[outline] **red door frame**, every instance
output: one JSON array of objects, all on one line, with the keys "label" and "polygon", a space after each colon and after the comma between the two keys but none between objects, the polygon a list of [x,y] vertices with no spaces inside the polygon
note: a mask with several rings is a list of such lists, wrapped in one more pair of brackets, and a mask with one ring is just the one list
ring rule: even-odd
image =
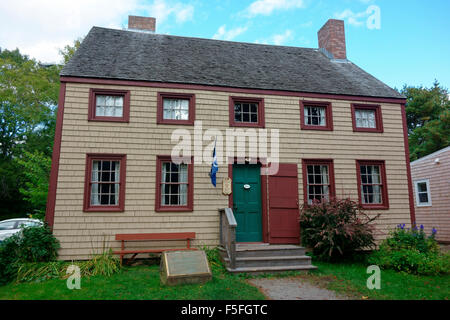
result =
[{"label": "red door frame", "polygon": [[[261,175],[261,198],[262,204],[261,202],[262,212],[262,227],[263,243],[269,243],[268,215],[267,204],[267,181],[268,183],[267,175]],[[228,160],[228,176],[232,181],[233,177],[233,164],[246,164],[246,162],[242,160],[238,162],[238,157],[231,158],[231,156]],[[262,169],[267,166],[266,162],[264,158],[257,158],[257,164],[260,164]],[[233,189],[228,198],[228,205],[231,209],[233,207]],[[249,161],[247,164],[251,164]],[[232,189],[232,183],[231,186]]]}]

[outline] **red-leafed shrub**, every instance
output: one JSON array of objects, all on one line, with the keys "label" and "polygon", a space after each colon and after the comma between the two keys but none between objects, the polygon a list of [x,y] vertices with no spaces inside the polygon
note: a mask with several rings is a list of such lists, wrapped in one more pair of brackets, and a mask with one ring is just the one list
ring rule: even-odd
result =
[{"label": "red-leafed shrub", "polygon": [[362,211],[361,206],[356,202],[349,199],[338,200],[337,198],[330,201],[317,202],[313,204],[306,204],[302,206],[300,217],[301,237],[303,245],[312,248],[314,256],[319,259],[330,261],[348,257],[353,254],[358,250],[371,248],[375,246],[375,240],[373,235],[374,225],[370,224],[379,216],[370,217]]}]

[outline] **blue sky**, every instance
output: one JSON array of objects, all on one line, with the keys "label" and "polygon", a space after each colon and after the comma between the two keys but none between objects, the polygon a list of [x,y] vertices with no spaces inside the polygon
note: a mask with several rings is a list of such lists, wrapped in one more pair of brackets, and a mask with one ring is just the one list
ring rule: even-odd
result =
[{"label": "blue sky", "polygon": [[[400,88],[405,84],[431,86],[435,78],[445,87],[450,88],[450,20],[448,16],[450,9],[450,1],[444,0],[389,0],[257,0],[239,1],[233,0],[209,1],[193,0],[189,1],[173,0],[80,0],[76,1],[53,0],[29,1],[17,0],[0,2],[0,47],[11,49],[17,48],[40,61],[50,62],[58,60],[58,49],[85,35],[93,25],[115,28],[126,28],[128,15],[156,16],[157,20],[157,32],[175,35],[305,47],[317,47],[317,31],[330,18],[340,18],[345,20],[348,59],[392,87]],[[367,26],[367,21],[373,13],[374,5],[380,12],[379,28]]]}]

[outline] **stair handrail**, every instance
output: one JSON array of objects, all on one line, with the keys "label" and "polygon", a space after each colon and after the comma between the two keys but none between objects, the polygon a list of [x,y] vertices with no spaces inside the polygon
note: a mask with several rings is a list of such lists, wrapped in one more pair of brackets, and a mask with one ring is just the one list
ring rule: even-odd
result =
[{"label": "stair handrail", "polygon": [[220,244],[226,251],[230,262],[229,265],[231,269],[234,269],[236,265],[236,231],[237,223],[234,216],[233,212],[231,208],[223,208],[219,209],[220,219]]}]

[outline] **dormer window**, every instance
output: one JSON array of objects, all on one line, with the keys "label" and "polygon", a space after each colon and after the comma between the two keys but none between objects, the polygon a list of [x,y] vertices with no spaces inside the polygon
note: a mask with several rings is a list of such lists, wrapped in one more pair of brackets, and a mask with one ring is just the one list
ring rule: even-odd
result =
[{"label": "dormer window", "polygon": [[129,122],[130,97],[130,91],[123,91],[104,89],[91,89],[90,92],[88,121],[99,121],[122,122]]}]

